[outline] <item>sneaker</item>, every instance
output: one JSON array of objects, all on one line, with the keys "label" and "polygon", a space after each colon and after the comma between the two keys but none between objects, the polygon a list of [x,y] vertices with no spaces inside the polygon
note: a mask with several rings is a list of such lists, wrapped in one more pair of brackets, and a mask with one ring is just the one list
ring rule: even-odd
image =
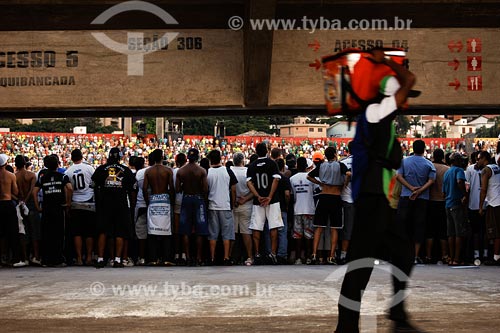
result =
[{"label": "sneaker", "polygon": [[409,322],[405,321],[399,322],[401,321],[394,321],[393,327],[393,331],[391,332],[398,333],[425,333],[425,331],[419,329],[410,324]]},{"label": "sneaker", "polygon": [[297,265],[302,265],[302,260],[299,258],[295,260],[294,264]]},{"label": "sneaker", "polygon": [[278,263],[277,256],[275,254],[271,253],[268,256],[268,258],[270,262],[270,264],[275,265],[279,264]]},{"label": "sneaker", "polygon": [[492,259],[490,260],[486,260],[484,263],[484,265],[489,266],[500,266],[500,260],[496,260]]},{"label": "sneaker", "polygon": [[345,258],[340,258],[337,263],[339,265],[345,265],[347,263],[347,259]]},{"label": "sneaker", "polygon": [[232,260],[229,258],[225,258],[223,262],[224,266],[232,266],[233,264]]},{"label": "sneaker", "polygon": [[63,263],[58,264],[53,267],[57,268],[63,268],[67,267],[67,264],[63,262]]},{"label": "sneaker", "polygon": [[96,261],[95,266],[96,269],[98,269],[106,267],[106,262],[104,261]]},{"label": "sneaker", "polygon": [[179,258],[178,261],[178,265],[181,266],[185,266],[187,265],[187,261],[186,258]]},{"label": "sneaker", "polygon": [[422,262],[425,264],[433,264],[434,262],[432,258],[430,257],[425,257],[424,261]]},{"label": "sneaker", "polygon": [[414,263],[415,265],[419,265],[423,264],[423,262],[421,258],[419,257],[415,257]]},{"label": "sneaker", "polygon": [[244,263],[246,265],[244,266],[249,266],[253,265],[253,259],[251,258],[247,258]]},{"label": "sneaker", "polygon": [[109,259],[107,263],[108,268],[109,267],[113,267],[114,263],[114,260],[113,259]]},{"label": "sneaker", "polygon": [[138,258],[137,262],[136,263],[137,266],[144,266],[145,264],[145,259],[143,258]]},{"label": "sneaker", "polygon": [[18,262],[13,264],[12,267],[17,268],[29,266],[28,265],[25,261],[20,261]]},{"label": "sneaker", "polygon": [[334,257],[328,257],[326,262],[327,262],[328,265],[337,265],[337,263]]},{"label": "sneaker", "polygon": [[113,268],[124,268],[125,266],[123,262],[120,262],[114,261],[113,266]]},{"label": "sneaker", "polygon": [[306,264],[311,265],[315,265],[319,262],[318,261],[315,254],[311,255],[311,258],[307,260],[309,261],[306,262]]},{"label": "sneaker", "polygon": [[277,263],[280,265],[288,265],[288,261],[286,257],[278,256],[277,257]]},{"label": "sneaker", "polygon": [[134,263],[132,259],[130,258],[126,259],[125,259],[122,261],[125,267],[133,267],[134,265]]},{"label": "sneaker", "polygon": [[256,254],[254,258],[254,264],[257,265],[261,265],[263,264],[263,260],[261,255],[260,254]]},{"label": "sneaker", "polygon": [[41,260],[34,258],[32,258],[31,261],[31,265],[36,266],[41,266]]}]

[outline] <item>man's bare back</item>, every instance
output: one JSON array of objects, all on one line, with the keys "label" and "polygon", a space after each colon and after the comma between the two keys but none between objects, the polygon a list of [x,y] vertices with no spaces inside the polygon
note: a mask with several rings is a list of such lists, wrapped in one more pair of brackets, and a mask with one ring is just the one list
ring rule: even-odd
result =
[{"label": "man's bare back", "polygon": [[29,202],[32,198],[31,194],[36,182],[36,174],[27,170],[23,168],[22,170],[17,171],[15,175],[19,193],[18,197],[20,201]]},{"label": "man's bare back", "polygon": [[176,192],[183,192],[184,195],[205,195],[208,191],[207,174],[205,169],[204,169],[194,162],[190,162],[178,170],[176,178]]},{"label": "man's bare back", "polygon": [[16,180],[16,176],[12,173],[6,170],[5,167],[0,167],[0,201],[9,201],[18,195],[18,189]]},{"label": "man's bare back", "polygon": [[156,164],[146,170],[145,175],[143,190],[146,194],[148,186],[151,188],[151,194],[163,194],[168,193],[172,196],[174,191],[173,178],[173,173],[171,169],[167,167],[162,165]]}]

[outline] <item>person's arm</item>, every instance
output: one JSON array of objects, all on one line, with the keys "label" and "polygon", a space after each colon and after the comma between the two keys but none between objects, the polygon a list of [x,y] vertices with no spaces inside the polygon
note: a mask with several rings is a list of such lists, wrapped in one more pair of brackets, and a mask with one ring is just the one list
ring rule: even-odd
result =
[{"label": "person's arm", "polygon": [[480,194],[479,210],[479,214],[482,215],[484,214],[483,208],[488,188],[489,180],[492,174],[492,170],[488,167],[486,167],[482,170],[481,175],[481,185],[482,183]]},{"label": "person's arm", "polygon": [[175,184],[175,191],[176,193],[180,193],[182,191],[181,184],[181,174],[180,170],[178,171],[177,172]]},{"label": "person's arm", "polygon": [[422,186],[413,191],[411,196],[410,197],[411,200],[417,199],[420,195],[421,194],[431,186],[435,181],[434,179],[429,178],[427,182]]},{"label": "person's arm", "polygon": [[236,186],[234,183],[233,185],[231,185],[230,189],[230,193],[231,201],[235,207],[236,205],[237,207],[238,203],[236,200]]},{"label": "person's arm", "polygon": [[143,187],[143,196],[147,206],[148,204],[149,206],[149,194],[148,190],[149,184],[148,175],[148,171],[146,171],[144,176]]},{"label": "person's arm", "polygon": [[169,178],[169,192],[171,204],[172,206],[175,205],[175,194],[176,196],[175,186],[173,180],[173,172],[171,172]]},{"label": "person's arm", "polygon": [[30,180],[30,189],[26,194],[24,198],[23,197],[24,202],[28,202],[32,194],[32,192],[35,186],[36,182],[36,176],[33,174]]},{"label": "person's arm", "polygon": [[398,173],[396,176],[396,178],[401,184],[409,189],[412,193],[419,189],[419,187],[412,186],[412,185],[407,182],[403,175]]},{"label": "person's arm", "polygon": [[39,204],[38,196],[39,190],[40,192],[40,187],[35,186],[32,192],[32,194],[34,202],[35,207],[38,212],[41,212],[42,210]]},{"label": "person's arm", "polygon": [[401,86],[394,96],[396,103],[397,107],[400,108],[404,106],[408,97],[411,88],[415,85],[416,79],[415,75],[404,67],[398,64],[390,59],[386,59],[383,51],[379,49],[374,49],[376,50],[372,50],[373,60],[378,63],[382,63],[386,65],[394,71]]},{"label": "person's arm", "polygon": [[15,197],[18,197],[19,193],[19,189],[18,189],[16,176],[14,174],[10,174],[11,178],[11,195]]},{"label": "person's arm", "polygon": [[68,181],[64,187],[65,197],[65,204],[66,212],[69,212],[71,205],[73,192],[73,188],[71,182]]},{"label": "person's arm", "polygon": [[202,189],[204,193],[208,200],[208,184],[207,173],[203,168],[202,173],[203,173],[201,181]]}]

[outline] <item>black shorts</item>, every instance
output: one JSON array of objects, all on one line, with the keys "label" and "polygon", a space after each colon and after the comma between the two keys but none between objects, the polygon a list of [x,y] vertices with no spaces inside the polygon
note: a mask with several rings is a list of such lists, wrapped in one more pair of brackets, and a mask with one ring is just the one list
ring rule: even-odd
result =
[{"label": "black shorts", "polygon": [[328,220],[330,223],[330,228],[341,229],[343,228],[342,203],[340,195],[320,194],[316,206],[314,221],[314,227],[328,227]]},{"label": "black shorts", "polygon": [[115,204],[116,205],[99,205],[97,208],[97,232],[100,234],[104,233],[109,238],[114,238],[118,237],[122,238],[127,239],[131,238],[132,232],[132,222],[131,218],[130,209],[125,205],[121,205],[121,207]]},{"label": "black shorts", "polygon": [[6,237],[9,239],[13,239],[13,237],[18,237],[19,230],[18,225],[17,215],[15,206],[13,202],[8,200],[3,200],[5,201],[0,201],[0,238]]},{"label": "black shorts", "polygon": [[427,222],[426,224],[425,233],[426,239],[434,239],[447,240],[447,219],[446,214],[445,201],[429,201],[428,206]]},{"label": "black shorts", "polygon": [[477,234],[479,233],[484,234],[485,232],[485,215],[480,216],[482,215],[479,214],[479,210],[474,210],[468,209],[468,216],[470,224],[471,229],[473,234]]},{"label": "black shorts", "polygon": [[70,213],[69,226],[70,233],[73,237],[77,236],[81,236],[86,238],[95,237],[96,235],[96,213],[88,210],[72,209]]}]

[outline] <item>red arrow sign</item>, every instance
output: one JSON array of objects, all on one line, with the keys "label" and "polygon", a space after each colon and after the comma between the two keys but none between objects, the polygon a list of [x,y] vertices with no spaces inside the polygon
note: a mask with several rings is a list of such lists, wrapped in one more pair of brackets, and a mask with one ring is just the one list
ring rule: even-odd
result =
[{"label": "red arrow sign", "polygon": [[317,59],[316,58],[315,62],[309,64],[309,67],[312,67],[316,69],[316,70],[320,70],[318,69],[321,68],[321,62]]},{"label": "red arrow sign", "polygon": [[312,48],[315,52],[319,50],[320,46],[320,43],[315,39],[313,43],[309,43],[308,46],[308,47]]},{"label": "red arrow sign", "polygon": [[452,68],[456,71],[458,68],[460,64],[460,63],[455,57],[454,61],[448,62],[448,66],[452,66],[455,68]]},{"label": "red arrow sign", "polygon": [[454,49],[457,49],[457,53],[461,52],[462,48],[463,50],[463,45],[461,41],[460,40],[455,43],[452,39],[448,44],[448,49],[449,47],[450,52],[454,52]]},{"label": "red arrow sign", "polygon": [[451,86],[455,86],[455,90],[458,90],[460,86],[460,82],[458,81],[459,80],[455,78],[454,82],[451,82],[447,85]]}]

